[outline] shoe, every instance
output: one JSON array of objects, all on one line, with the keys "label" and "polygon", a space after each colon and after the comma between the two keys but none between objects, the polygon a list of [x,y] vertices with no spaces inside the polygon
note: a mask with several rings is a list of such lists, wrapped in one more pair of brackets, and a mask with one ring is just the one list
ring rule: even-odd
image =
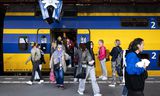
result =
[{"label": "shoe", "polygon": [[96,96],[102,96],[102,94],[95,94],[97,95],[93,95]]},{"label": "shoe", "polygon": [[44,82],[44,80],[41,80],[37,83],[40,84]]},{"label": "shoe", "polygon": [[110,84],[109,87],[115,87],[115,84]]},{"label": "shoe", "polygon": [[74,78],[74,83],[78,82],[78,79],[76,78]]},{"label": "shoe", "polygon": [[70,63],[68,66],[68,68],[71,68],[72,67]]},{"label": "shoe", "polygon": [[107,80],[108,78],[104,76],[103,75],[102,80]]},{"label": "shoe", "polygon": [[31,85],[33,84],[32,81],[28,81],[27,83],[26,81],[26,84]]},{"label": "shoe", "polygon": [[104,78],[103,77],[102,74],[99,78],[100,79]]},{"label": "shoe", "polygon": [[81,95],[84,95],[84,93],[79,91],[80,90],[76,91]]}]

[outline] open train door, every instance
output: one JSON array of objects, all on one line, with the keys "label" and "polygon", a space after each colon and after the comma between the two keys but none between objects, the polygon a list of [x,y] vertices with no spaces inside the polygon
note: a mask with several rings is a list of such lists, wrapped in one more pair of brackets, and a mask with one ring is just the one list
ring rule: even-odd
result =
[{"label": "open train door", "polygon": [[4,20],[6,9],[7,8],[3,5],[1,5],[0,8],[0,75],[4,74],[3,73],[3,49],[2,51],[3,47],[2,45],[3,43],[3,30],[4,24]]}]

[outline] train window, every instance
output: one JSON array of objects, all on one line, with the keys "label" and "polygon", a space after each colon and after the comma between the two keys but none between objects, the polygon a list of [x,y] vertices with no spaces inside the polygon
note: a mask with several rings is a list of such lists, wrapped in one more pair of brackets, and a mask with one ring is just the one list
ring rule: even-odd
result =
[{"label": "train window", "polygon": [[43,35],[41,37],[41,49],[44,53],[46,51],[47,45],[47,37]]},{"label": "train window", "polygon": [[159,53],[158,60],[158,67],[160,67],[160,55]]},{"label": "train window", "polygon": [[140,53],[140,57],[143,59],[147,59],[150,60],[150,55],[148,54],[143,54],[145,53],[141,54]]},{"label": "train window", "polygon": [[159,27],[160,25],[160,18],[157,18],[157,21]]},{"label": "train window", "polygon": [[26,36],[20,36],[18,41],[19,49],[23,51],[28,50],[28,47],[29,43],[28,45],[29,40],[28,42],[28,37]]},{"label": "train window", "polygon": [[124,27],[148,27],[149,25],[149,20],[146,18],[121,18],[121,26]]}]

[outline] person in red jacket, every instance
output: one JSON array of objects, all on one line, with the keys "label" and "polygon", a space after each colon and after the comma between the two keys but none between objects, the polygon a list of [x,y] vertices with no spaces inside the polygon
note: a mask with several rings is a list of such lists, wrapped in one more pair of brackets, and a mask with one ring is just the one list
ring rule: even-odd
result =
[{"label": "person in red jacket", "polygon": [[100,45],[99,50],[98,57],[100,61],[102,72],[102,74],[99,78],[103,80],[107,80],[108,79],[107,76],[106,61],[106,47],[104,46],[104,42],[101,38],[99,41],[99,47]]}]

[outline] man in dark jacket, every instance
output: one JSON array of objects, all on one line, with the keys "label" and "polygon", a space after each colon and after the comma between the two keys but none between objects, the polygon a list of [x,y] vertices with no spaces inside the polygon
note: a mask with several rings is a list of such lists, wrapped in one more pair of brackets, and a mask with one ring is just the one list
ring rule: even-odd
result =
[{"label": "man in dark jacket", "polygon": [[115,48],[114,46],[110,54],[112,57],[111,61],[112,69],[112,81],[113,79],[112,83],[108,86],[112,87],[115,87],[116,83],[116,67],[117,63],[116,60],[118,56],[118,54],[122,51],[122,47],[121,49],[120,44],[121,44],[119,39],[116,39],[115,42]]}]

